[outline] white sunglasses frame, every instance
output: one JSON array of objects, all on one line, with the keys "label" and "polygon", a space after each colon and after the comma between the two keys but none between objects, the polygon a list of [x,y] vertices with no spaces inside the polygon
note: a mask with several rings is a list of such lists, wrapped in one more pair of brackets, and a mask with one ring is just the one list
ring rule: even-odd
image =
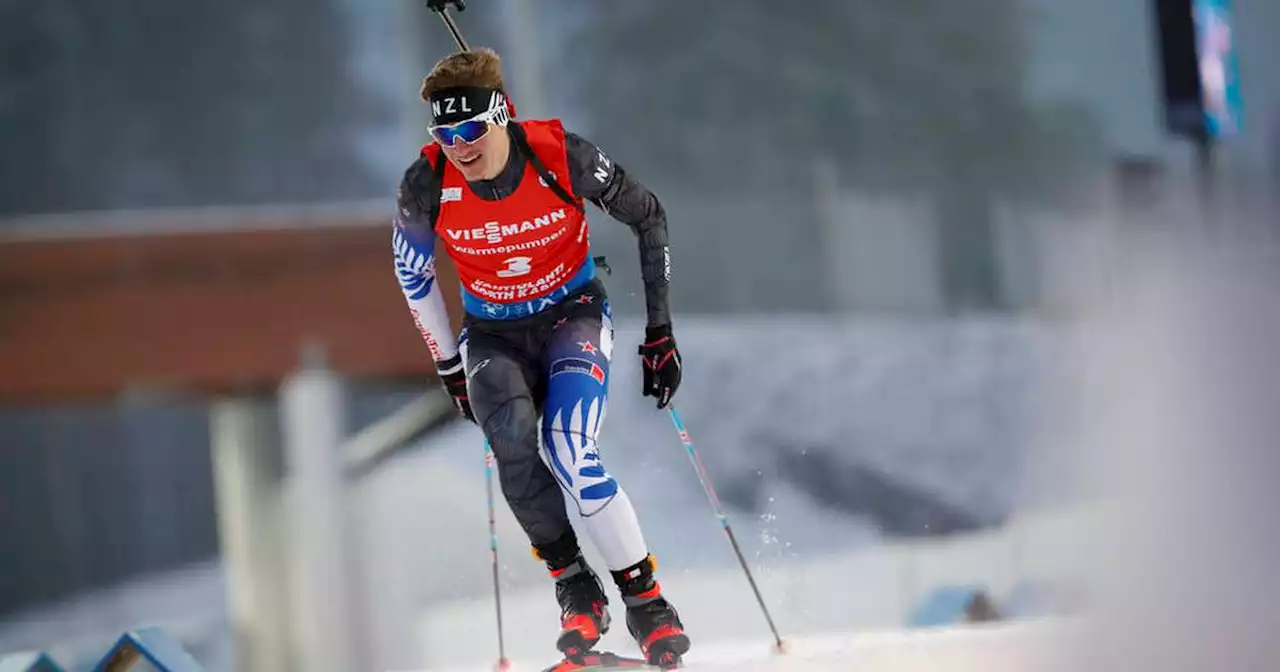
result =
[{"label": "white sunglasses frame", "polygon": [[[433,142],[444,147],[452,147],[460,141],[466,144],[473,144],[483,139],[495,125],[502,128],[506,127],[510,120],[509,112],[505,102],[470,118],[449,124],[434,125],[427,128]],[[460,138],[453,144],[447,145],[441,143],[436,133],[437,129],[450,128],[474,121],[486,121],[486,131],[470,143]]]}]

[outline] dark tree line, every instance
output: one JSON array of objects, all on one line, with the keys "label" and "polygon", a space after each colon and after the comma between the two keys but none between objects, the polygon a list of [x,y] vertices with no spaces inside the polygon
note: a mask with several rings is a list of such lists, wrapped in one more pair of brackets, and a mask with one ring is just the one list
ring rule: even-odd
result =
[{"label": "dark tree line", "polygon": [[353,140],[357,130],[385,119],[386,104],[368,93],[350,73],[346,29],[334,3],[309,0],[219,0],[94,2],[90,0],[43,0],[39,2],[7,2],[0,9],[0,175],[0,214],[178,205],[279,202],[367,197],[387,191],[362,164]]},{"label": "dark tree line", "polygon": [[991,230],[992,208],[997,201],[1063,204],[1097,156],[1100,134],[1091,117],[1075,104],[1034,104],[1027,95],[1028,17],[1022,0],[819,0],[797,4],[761,0],[709,3],[654,0],[610,5],[585,24],[563,59],[583,69],[571,92],[591,113],[598,139],[645,173],[730,193],[741,190],[806,193],[816,170],[832,172],[835,184],[860,191],[930,195],[939,214],[944,283],[959,304],[998,305]]}]

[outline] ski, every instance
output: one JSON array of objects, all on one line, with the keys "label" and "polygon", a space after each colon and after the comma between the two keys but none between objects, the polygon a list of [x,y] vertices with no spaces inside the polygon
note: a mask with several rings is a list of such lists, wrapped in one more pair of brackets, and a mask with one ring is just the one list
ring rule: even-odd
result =
[{"label": "ski", "polygon": [[621,656],[611,652],[603,652],[591,651],[581,656],[576,660],[564,659],[546,668],[541,672],[576,672],[580,671],[601,672],[631,671],[638,670],[663,670],[664,668],[648,664],[644,659]]}]

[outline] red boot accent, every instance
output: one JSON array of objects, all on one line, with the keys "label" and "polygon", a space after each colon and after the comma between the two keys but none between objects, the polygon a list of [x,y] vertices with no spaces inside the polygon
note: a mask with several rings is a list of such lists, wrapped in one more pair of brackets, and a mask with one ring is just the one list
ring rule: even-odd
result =
[{"label": "red boot accent", "polygon": [[581,635],[583,639],[594,642],[599,639],[601,635],[595,619],[591,616],[583,614],[579,614],[566,617],[562,621],[562,632],[574,631]]},{"label": "red boot accent", "polygon": [[650,634],[641,645],[642,652],[647,659],[651,650],[662,640],[675,637],[683,637],[684,634],[682,629],[674,625],[661,625]]},{"label": "red boot accent", "polygon": [[576,660],[592,649],[602,636],[598,621],[590,615],[582,614],[575,614],[562,619],[562,629],[557,641],[557,647],[564,655],[568,659]]},{"label": "red boot accent", "polygon": [[654,581],[654,585],[651,589],[636,594],[635,597],[645,599],[651,599],[659,597],[661,594],[661,585],[656,581]]}]

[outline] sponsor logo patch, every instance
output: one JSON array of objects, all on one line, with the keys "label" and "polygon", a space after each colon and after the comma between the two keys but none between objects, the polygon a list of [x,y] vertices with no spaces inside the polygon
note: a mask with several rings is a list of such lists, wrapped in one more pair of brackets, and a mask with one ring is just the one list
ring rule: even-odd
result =
[{"label": "sponsor logo patch", "polygon": [[602,367],[589,360],[578,358],[562,358],[552,363],[551,367],[550,378],[561,374],[572,373],[587,375],[603,385],[605,378],[605,373]]}]

